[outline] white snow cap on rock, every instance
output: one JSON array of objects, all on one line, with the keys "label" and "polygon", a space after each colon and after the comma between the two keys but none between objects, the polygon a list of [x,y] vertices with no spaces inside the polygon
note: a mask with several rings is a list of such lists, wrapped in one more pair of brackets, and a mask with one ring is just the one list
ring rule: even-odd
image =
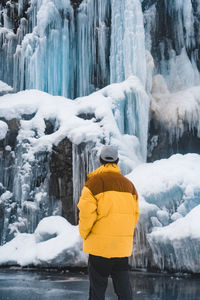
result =
[{"label": "white snow cap on rock", "polygon": [[35,266],[57,266],[55,267],[64,266],[86,266],[86,255],[81,250],[81,239],[78,230],[78,226],[72,226],[65,218],[58,216],[52,216],[43,219],[38,225],[34,233],[32,234],[20,233],[11,241],[0,247],[0,265],[12,265],[16,264],[22,266],[34,265]]}]

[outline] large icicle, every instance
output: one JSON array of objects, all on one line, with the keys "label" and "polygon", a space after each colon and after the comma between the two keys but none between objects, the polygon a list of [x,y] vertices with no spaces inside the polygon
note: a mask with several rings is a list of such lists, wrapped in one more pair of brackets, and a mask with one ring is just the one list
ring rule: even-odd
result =
[{"label": "large icicle", "polygon": [[120,82],[126,79],[131,75],[135,75],[139,77],[144,86],[146,82],[146,69],[145,46],[143,16],[141,6],[141,2],[138,0],[127,0],[123,1],[119,0],[112,0],[111,3],[112,10],[111,31],[111,43],[110,66],[110,77],[111,83],[116,82]]},{"label": "large icicle", "polygon": [[82,2],[79,8],[77,16],[77,37],[76,41],[77,55],[76,73],[77,79],[77,89],[76,96],[83,96],[87,95],[93,91],[97,88],[103,87],[109,84],[109,62],[110,40],[110,1],[99,0],[99,1],[90,0],[86,0]]}]

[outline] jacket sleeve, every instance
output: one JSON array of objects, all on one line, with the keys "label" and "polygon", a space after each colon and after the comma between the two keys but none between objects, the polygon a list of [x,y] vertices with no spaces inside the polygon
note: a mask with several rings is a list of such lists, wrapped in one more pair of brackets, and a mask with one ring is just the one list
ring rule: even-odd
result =
[{"label": "jacket sleeve", "polygon": [[134,184],[133,187],[133,192],[132,192],[134,200],[135,206],[135,210],[134,208],[135,214],[135,227],[136,227],[139,217],[139,200],[137,190],[136,191]]},{"label": "jacket sleeve", "polygon": [[79,213],[79,230],[80,234],[83,239],[86,239],[92,228],[94,224],[97,219],[97,204],[96,199],[88,188],[84,186],[78,205]]}]

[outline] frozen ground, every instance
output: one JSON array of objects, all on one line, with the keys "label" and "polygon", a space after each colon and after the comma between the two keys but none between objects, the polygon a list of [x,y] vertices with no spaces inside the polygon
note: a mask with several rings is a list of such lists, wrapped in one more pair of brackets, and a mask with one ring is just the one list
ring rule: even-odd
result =
[{"label": "frozen ground", "polygon": [[[84,300],[88,299],[88,294],[89,282],[86,274],[79,272],[74,273],[68,272],[69,273],[53,272],[31,272],[19,270],[0,269],[0,300],[17,300],[21,299],[38,300],[54,300],[56,296],[56,300],[67,299]],[[200,277],[190,278],[192,277],[182,277],[145,273],[131,272],[131,280],[134,296],[134,300],[179,300],[199,300],[200,290]],[[112,283],[110,279],[105,300],[117,299],[113,293]]]}]

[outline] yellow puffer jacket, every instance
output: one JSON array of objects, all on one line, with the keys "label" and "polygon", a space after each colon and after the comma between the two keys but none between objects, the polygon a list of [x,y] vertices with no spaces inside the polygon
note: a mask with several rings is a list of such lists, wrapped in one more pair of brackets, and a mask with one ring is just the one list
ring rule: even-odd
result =
[{"label": "yellow puffer jacket", "polygon": [[107,258],[116,257],[127,257],[132,254],[133,238],[134,231],[139,217],[138,198],[136,190],[133,184],[127,178],[120,174],[120,168],[115,164],[107,163],[88,175],[88,180],[85,184],[78,204],[79,214],[79,230],[80,234],[83,239],[83,249],[86,253]]}]

